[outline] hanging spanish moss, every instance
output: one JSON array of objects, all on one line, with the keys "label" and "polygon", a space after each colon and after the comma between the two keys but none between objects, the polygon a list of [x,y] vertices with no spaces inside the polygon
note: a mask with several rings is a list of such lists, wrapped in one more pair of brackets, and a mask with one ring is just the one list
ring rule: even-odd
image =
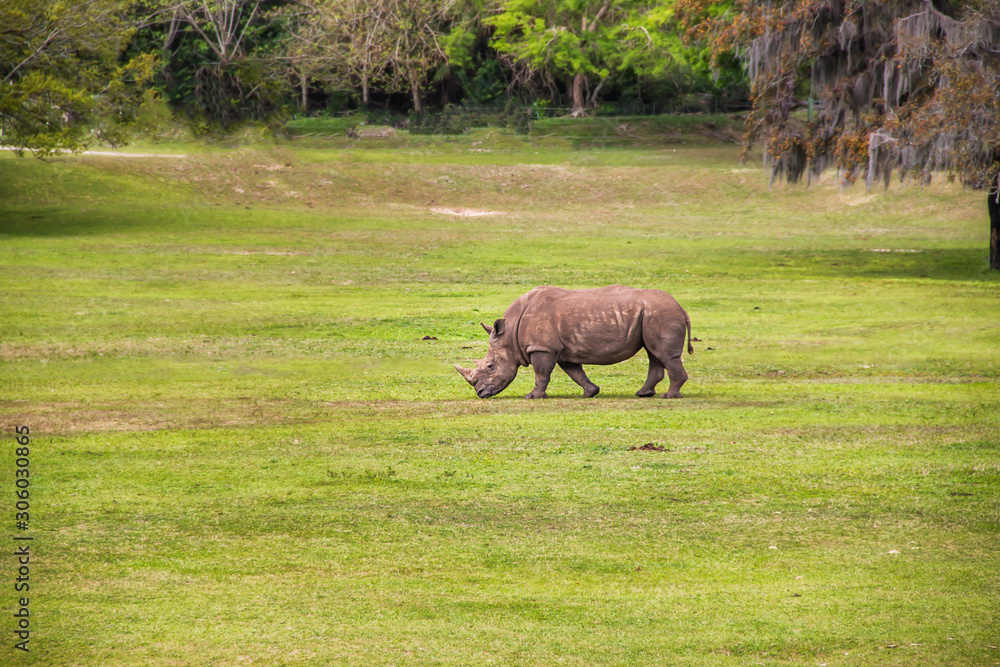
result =
[{"label": "hanging spanish moss", "polygon": [[[933,172],[946,172],[974,188],[995,185],[1000,165],[1000,0],[792,0],[782,3],[736,0],[726,25],[698,33],[715,41],[714,51],[736,50],[744,61],[750,80],[754,107],[748,118],[747,146],[761,145],[774,179],[797,181],[804,175],[813,176],[833,166],[847,183],[863,179],[869,188],[876,182],[888,184],[892,175],[927,181]],[[709,0],[680,0],[679,7],[691,27]]]}]

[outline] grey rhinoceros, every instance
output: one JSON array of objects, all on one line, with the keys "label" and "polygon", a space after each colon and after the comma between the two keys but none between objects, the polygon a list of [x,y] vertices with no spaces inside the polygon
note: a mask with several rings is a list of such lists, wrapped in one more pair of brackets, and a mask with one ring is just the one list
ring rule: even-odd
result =
[{"label": "grey rhinoceros", "polygon": [[609,365],[627,360],[645,347],[649,360],[647,379],[636,395],[646,397],[655,395],[656,385],[663,379],[665,369],[671,383],[666,398],[681,398],[680,389],[688,378],[681,359],[687,335],[687,352],[692,354],[690,318],[669,293],[654,289],[639,289],[616,285],[593,289],[566,289],[542,285],[517,298],[492,327],[482,324],[489,335],[489,348],[486,356],[472,370],[455,365],[456,370],[473,386],[481,399],[499,394],[513,381],[520,367],[531,365],[535,373],[535,386],[526,398],[545,398],[551,373],[557,363],[583,390],[585,398],[597,395],[600,389],[585,374],[583,364]]}]

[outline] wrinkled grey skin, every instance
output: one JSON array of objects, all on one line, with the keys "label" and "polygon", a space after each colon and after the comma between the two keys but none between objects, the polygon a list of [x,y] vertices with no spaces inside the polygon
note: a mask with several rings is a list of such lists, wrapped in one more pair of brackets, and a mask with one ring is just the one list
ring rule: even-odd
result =
[{"label": "wrinkled grey skin", "polygon": [[642,349],[646,350],[649,360],[648,378],[636,394],[643,397],[655,396],[657,384],[667,375],[671,381],[665,398],[681,398],[680,389],[688,378],[681,359],[687,335],[687,353],[692,354],[690,320],[676,300],[665,292],[653,289],[638,289],[616,285],[602,288],[573,290],[547,286],[538,287],[517,298],[492,327],[482,324],[489,335],[488,353],[472,370],[455,365],[456,370],[473,386],[480,398],[492,397],[504,390],[516,377],[519,367],[531,365],[535,373],[535,387],[526,398],[545,398],[551,374],[557,364],[583,389],[585,398],[595,396],[601,390],[585,374],[583,364],[609,365],[625,361]]}]

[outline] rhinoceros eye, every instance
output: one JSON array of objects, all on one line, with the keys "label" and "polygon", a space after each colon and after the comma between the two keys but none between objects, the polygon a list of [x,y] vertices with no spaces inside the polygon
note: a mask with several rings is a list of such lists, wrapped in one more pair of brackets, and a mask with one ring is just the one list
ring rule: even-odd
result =
[{"label": "rhinoceros eye", "polygon": [[491,371],[491,372],[495,370],[495,365],[492,363],[488,363],[486,366],[487,370]]}]

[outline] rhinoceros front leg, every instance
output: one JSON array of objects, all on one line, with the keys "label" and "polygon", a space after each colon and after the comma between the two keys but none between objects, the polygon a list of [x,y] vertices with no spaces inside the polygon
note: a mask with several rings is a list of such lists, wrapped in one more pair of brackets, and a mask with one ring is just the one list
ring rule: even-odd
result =
[{"label": "rhinoceros front leg", "polygon": [[535,373],[535,388],[525,397],[529,399],[536,399],[547,398],[546,389],[556,362],[555,354],[547,352],[534,352],[530,354],[530,363]]},{"label": "rhinoceros front leg", "polygon": [[584,397],[588,398],[597,395],[601,389],[587,377],[581,364],[566,362],[559,362],[559,366],[579,385],[584,389]]}]

